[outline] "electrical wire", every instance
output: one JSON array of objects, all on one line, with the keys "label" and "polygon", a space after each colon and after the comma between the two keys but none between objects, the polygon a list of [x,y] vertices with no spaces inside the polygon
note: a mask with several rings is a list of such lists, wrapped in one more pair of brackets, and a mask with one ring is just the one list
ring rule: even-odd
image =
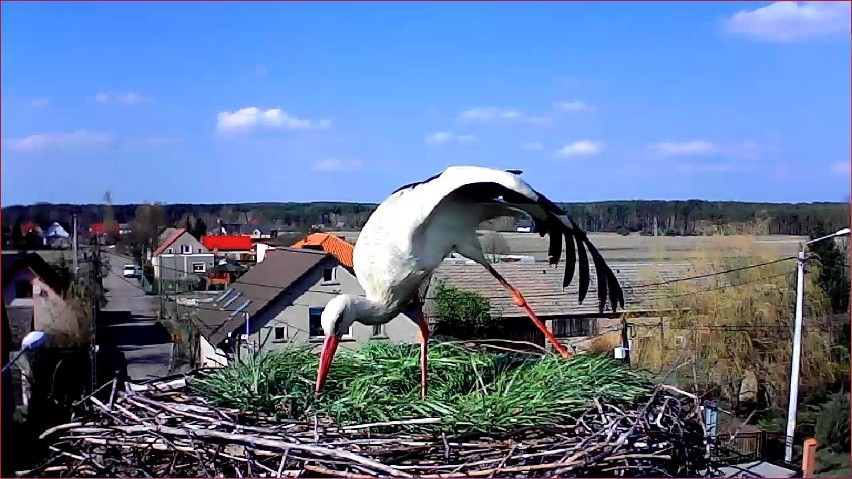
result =
[{"label": "electrical wire", "polygon": [[[669,285],[692,280],[709,278],[771,265],[792,259],[796,259],[796,256],[787,256],[770,261],[716,272],[671,280],[623,287],[622,290],[637,290],[657,286]],[[558,292],[524,295],[525,298],[564,297],[566,292]],[[240,282],[240,284],[251,286],[271,288],[279,290],[281,289],[279,285],[275,285],[249,282]],[[158,268],[173,271],[189,276],[193,274],[177,268],[169,267],[160,264]],[[331,295],[337,295],[340,293],[328,291],[308,289],[309,292]],[[127,256],[112,252],[109,254],[114,254],[129,259],[135,259]],[[431,296],[426,296],[424,300],[433,300],[437,297]]]}]

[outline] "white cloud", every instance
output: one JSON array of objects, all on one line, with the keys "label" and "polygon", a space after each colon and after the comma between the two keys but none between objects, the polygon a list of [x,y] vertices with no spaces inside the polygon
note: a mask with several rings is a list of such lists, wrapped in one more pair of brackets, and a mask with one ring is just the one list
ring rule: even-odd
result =
[{"label": "white cloud", "polygon": [[464,111],[459,114],[459,119],[472,122],[505,123],[516,123],[539,124],[549,123],[551,119],[547,117],[537,117],[529,116],[516,110],[510,109],[490,107],[476,107]]},{"label": "white cloud", "polygon": [[49,99],[45,98],[36,98],[31,101],[31,106],[38,108],[47,106],[50,102]]},{"label": "white cloud", "polygon": [[522,144],[521,145],[521,149],[526,150],[542,150],[544,145],[540,142],[527,142]]},{"label": "white cloud", "polygon": [[796,2],[781,1],[753,10],[740,10],[726,20],[726,28],[730,32],[744,35],[767,41],[792,42],[817,37],[849,35],[850,29],[850,16],[852,12],[849,1],[816,1]]},{"label": "white cloud", "polygon": [[750,168],[740,163],[733,163],[729,162],[727,163],[682,163],[675,166],[676,169],[680,171],[692,172],[717,173],[746,170]]},{"label": "white cloud", "polygon": [[593,111],[595,108],[584,101],[580,100],[573,100],[575,101],[570,101],[558,103],[554,106],[559,109],[563,111],[570,112],[589,111]]},{"label": "white cloud", "polygon": [[464,144],[473,142],[477,140],[476,136],[469,134],[456,134],[451,132],[439,131],[427,136],[425,141],[427,145],[439,146],[451,143]]},{"label": "white cloud", "polygon": [[111,136],[105,133],[97,132],[92,132],[85,130],[78,130],[68,133],[39,133],[20,138],[6,140],[5,143],[9,148],[17,151],[30,152],[47,150],[52,149],[62,149],[77,148],[91,146],[101,146],[110,143],[112,140]]},{"label": "white cloud", "polygon": [[850,174],[850,162],[835,162],[831,167],[831,172],[837,174],[846,174],[846,175]]},{"label": "white cloud", "polygon": [[317,162],[312,166],[312,170],[322,172],[341,172],[358,170],[362,168],[363,164],[360,160],[327,159]]},{"label": "white cloud", "polygon": [[175,144],[181,143],[183,139],[176,137],[152,137],[144,139],[144,143],[150,146],[159,146]]},{"label": "white cloud", "polygon": [[704,140],[691,140],[689,141],[666,141],[650,145],[649,149],[660,156],[673,157],[708,155],[740,158],[750,160],[755,160],[769,156],[782,150],[776,142],[760,142],[752,140],[728,143],[721,143]]},{"label": "white cloud", "polygon": [[247,107],[231,112],[226,111],[218,113],[217,124],[218,130],[223,132],[230,131],[243,131],[260,128],[287,130],[325,129],[331,127],[331,121],[326,119],[310,120],[299,118],[291,115],[279,108],[272,108],[264,111],[257,107]]},{"label": "white cloud", "polygon": [[562,156],[591,156],[600,152],[603,148],[603,144],[599,142],[595,142],[590,140],[580,140],[567,144],[557,151],[557,155]]},{"label": "white cloud", "polygon": [[693,140],[691,141],[676,142],[670,141],[662,142],[651,145],[649,149],[662,155],[669,156],[677,156],[703,154],[713,153],[717,151],[717,147],[711,142],[703,140]]},{"label": "white cloud", "polygon": [[130,92],[116,97],[116,101],[121,104],[128,105],[133,105],[147,100],[148,98],[134,92]]},{"label": "white cloud", "polygon": [[123,94],[115,95],[105,92],[100,92],[95,95],[94,100],[99,103],[115,103],[128,106],[134,105],[149,100],[149,98],[138,93],[134,92],[130,92]]}]

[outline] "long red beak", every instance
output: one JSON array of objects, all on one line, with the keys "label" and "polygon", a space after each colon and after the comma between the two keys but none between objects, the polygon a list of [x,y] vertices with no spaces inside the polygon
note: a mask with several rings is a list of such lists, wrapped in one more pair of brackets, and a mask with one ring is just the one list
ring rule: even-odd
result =
[{"label": "long red beak", "polygon": [[315,392],[319,393],[322,389],[324,385],[335,353],[340,341],[341,335],[326,336],[320,356]]}]

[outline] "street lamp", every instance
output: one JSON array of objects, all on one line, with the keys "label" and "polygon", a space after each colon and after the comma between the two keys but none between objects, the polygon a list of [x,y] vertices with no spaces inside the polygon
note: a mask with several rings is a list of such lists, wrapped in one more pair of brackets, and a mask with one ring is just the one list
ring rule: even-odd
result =
[{"label": "street lamp", "polygon": [[15,356],[3,367],[1,372],[4,373],[27,351],[33,351],[38,349],[46,342],[47,336],[43,331],[36,330],[28,333],[21,341],[21,350],[15,354]]},{"label": "street lamp", "polygon": [[850,228],[846,227],[830,234],[805,242],[801,250],[798,254],[796,303],[790,383],[788,411],[785,446],[785,459],[788,463],[792,461],[794,435],[796,423],[797,407],[801,357],[801,347],[802,333],[805,265],[806,257],[804,246],[809,245],[827,239],[843,236],[850,235]]}]

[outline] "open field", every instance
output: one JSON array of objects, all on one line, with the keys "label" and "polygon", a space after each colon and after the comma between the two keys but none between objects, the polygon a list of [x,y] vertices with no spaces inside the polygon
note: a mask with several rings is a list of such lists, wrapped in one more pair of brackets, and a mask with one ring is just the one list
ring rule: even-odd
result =
[{"label": "open field", "polygon": [[[746,244],[753,243],[759,245],[767,256],[776,256],[795,255],[805,237],[780,235],[764,236],[733,236],[651,237],[635,235],[623,236],[613,233],[589,233],[589,238],[608,261],[651,261],[671,259],[685,260],[698,257],[707,257],[700,252],[712,249],[730,248],[731,256],[738,256],[739,248]],[[500,233],[505,239],[512,254],[532,255],[538,260],[545,260],[547,255],[547,237],[542,238],[537,233]],[[354,242],[358,236],[358,232],[348,231],[334,232],[332,233],[346,237],[347,241]]]}]

